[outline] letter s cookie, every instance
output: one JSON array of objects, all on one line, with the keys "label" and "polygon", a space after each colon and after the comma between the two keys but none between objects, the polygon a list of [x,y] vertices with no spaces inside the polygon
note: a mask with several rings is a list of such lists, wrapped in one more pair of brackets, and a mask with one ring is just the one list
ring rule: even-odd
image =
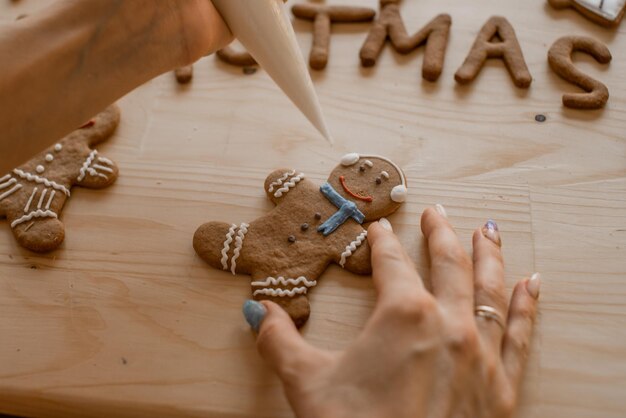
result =
[{"label": "letter s cookie", "polygon": [[271,212],[249,223],[231,224],[220,222],[210,222],[198,227],[193,239],[194,248],[199,256],[215,268],[231,272],[250,275],[253,298],[257,300],[267,299],[276,302],[286,310],[299,328],[306,322],[311,312],[307,295],[330,263],[335,263],[349,271],[359,274],[371,274],[370,252],[364,223],[375,221],[396,211],[407,197],[407,184],[405,176],[398,166],[386,158],[375,156],[363,156],[353,153],[343,157],[340,164],[331,173],[326,183],[320,186],[306,178],[304,173],[291,169],[276,170],[267,177],[264,188],[267,196],[276,206]]},{"label": "letter s cookie", "polygon": [[72,186],[76,185],[96,189],[104,188],[114,183],[118,176],[118,168],[112,161],[100,155],[90,147],[106,140],[113,134],[119,123],[120,113],[117,106],[112,105],[87,123],[64,138],[54,145],[26,163],[0,178],[0,217],[6,217],[15,237],[20,245],[35,252],[47,252],[58,248],[64,240],[65,228],[59,217],[65,202],[70,196]]}]

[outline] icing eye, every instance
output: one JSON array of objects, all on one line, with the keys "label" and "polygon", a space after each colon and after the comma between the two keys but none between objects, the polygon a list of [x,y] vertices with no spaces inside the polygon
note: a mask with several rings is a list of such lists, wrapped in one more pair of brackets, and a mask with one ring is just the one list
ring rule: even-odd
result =
[{"label": "icing eye", "polygon": [[359,161],[360,157],[359,154],[355,153],[350,153],[345,155],[344,155],[341,160],[341,165],[346,166],[351,166],[355,164]]},{"label": "icing eye", "polygon": [[382,181],[381,177],[377,177],[375,180],[376,184],[379,185],[383,182]]},{"label": "icing eye", "polygon": [[399,185],[397,186],[396,186],[392,189],[390,194],[391,200],[397,203],[403,203],[406,199],[408,192],[407,187],[403,185]]},{"label": "icing eye", "polygon": [[362,172],[366,171],[365,170],[365,166],[363,165],[362,165],[359,167],[359,171]]}]

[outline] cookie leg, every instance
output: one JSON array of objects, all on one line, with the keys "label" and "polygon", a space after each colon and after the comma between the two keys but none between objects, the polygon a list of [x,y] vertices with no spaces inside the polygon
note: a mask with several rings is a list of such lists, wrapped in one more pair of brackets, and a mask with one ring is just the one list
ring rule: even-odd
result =
[{"label": "cookie leg", "polygon": [[52,217],[34,218],[21,222],[20,219],[8,219],[12,224],[12,229],[15,237],[20,245],[34,252],[47,252],[55,250],[61,245],[64,240],[65,234],[65,229],[63,223],[56,218]]},{"label": "cookie leg", "polygon": [[304,325],[310,316],[310,304],[307,296],[308,290],[317,284],[316,280],[311,280],[301,276],[297,278],[273,277],[256,272],[253,276],[251,284],[253,297],[256,300],[269,300],[274,302],[281,306],[290,316],[298,328]]}]

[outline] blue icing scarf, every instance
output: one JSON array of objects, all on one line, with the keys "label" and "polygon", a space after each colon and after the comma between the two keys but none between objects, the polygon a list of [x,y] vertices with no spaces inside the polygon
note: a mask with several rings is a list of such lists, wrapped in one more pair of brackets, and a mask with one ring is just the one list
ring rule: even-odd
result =
[{"label": "blue icing scarf", "polygon": [[320,187],[321,193],[334,205],[339,209],[339,210],[318,227],[317,231],[322,233],[325,237],[333,232],[350,218],[361,224],[364,222],[365,216],[357,207],[355,203],[341,196],[329,183],[326,183]]}]

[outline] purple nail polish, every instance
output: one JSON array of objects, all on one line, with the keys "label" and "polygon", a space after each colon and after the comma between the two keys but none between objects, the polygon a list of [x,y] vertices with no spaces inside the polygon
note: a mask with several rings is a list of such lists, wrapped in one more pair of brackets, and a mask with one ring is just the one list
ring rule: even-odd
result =
[{"label": "purple nail polish", "polygon": [[496,222],[490,219],[485,223],[485,226],[488,230],[493,232],[498,231],[498,227]]}]

